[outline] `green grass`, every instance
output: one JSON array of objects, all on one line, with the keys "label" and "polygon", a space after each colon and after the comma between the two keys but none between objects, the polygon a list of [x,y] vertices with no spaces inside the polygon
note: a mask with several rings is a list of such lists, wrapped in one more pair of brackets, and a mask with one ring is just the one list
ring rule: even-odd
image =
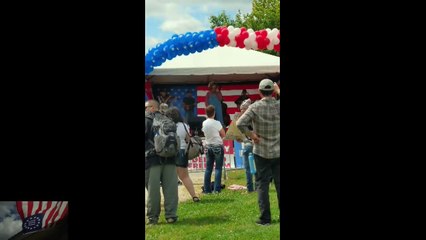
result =
[{"label": "green grass", "polygon": [[[167,240],[174,239],[178,240],[217,239],[247,239],[251,240],[258,239],[279,239],[280,233],[280,223],[277,221],[279,212],[275,187],[272,183],[270,186],[270,199],[272,219],[272,224],[269,226],[259,226],[254,223],[258,218],[259,214],[259,210],[257,202],[257,193],[247,194],[245,190],[233,191],[227,189],[222,191],[220,194],[202,195],[202,200],[198,203],[194,203],[190,201],[179,203],[178,211],[179,221],[173,224],[167,224],[164,219],[164,209],[162,211],[158,225],[150,226],[145,226],[145,238],[148,240]],[[225,183],[227,187],[233,184],[236,184],[245,186],[245,174],[244,170],[235,170],[231,171],[227,171],[228,177]]]}]

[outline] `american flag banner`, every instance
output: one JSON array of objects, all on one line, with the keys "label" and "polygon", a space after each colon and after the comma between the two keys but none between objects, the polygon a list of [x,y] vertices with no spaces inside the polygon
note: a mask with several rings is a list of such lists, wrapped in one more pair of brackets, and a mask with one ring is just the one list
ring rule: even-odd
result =
[{"label": "american flag banner", "polygon": [[37,231],[45,229],[54,226],[57,222],[61,220],[67,215],[68,211],[68,201],[17,201],[17,210],[23,222],[22,226],[23,230],[23,233],[28,233]]},{"label": "american flag banner", "polygon": [[[258,83],[254,84],[249,84],[221,85],[219,84],[223,98],[224,103],[227,104],[227,114],[229,114],[232,121],[236,112],[240,112],[235,102],[241,95],[243,89],[247,90],[249,97],[253,102],[260,99],[258,87]],[[197,115],[200,116],[206,117],[205,107],[206,108],[205,102],[206,100],[206,95],[208,91],[207,85],[203,85],[201,86],[197,86],[196,91],[197,89]]]}]

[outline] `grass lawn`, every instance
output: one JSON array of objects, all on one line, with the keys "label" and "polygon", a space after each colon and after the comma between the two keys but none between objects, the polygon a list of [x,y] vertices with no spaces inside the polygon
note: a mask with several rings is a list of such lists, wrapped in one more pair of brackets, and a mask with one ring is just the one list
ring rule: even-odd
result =
[{"label": "grass lawn", "polygon": [[[280,233],[280,223],[278,222],[279,212],[276,193],[273,183],[270,187],[270,199],[272,219],[272,224],[268,226],[258,226],[255,222],[258,218],[259,214],[259,210],[257,202],[257,193],[246,193],[246,190],[234,191],[226,189],[219,194],[206,195],[202,195],[202,200],[197,203],[190,201],[179,203],[178,214],[179,218],[178,222],[171,224],[166,223],[164,217],[164,209],[162,209],[158,225],[149,226],[145,226],[145,239],[150,240],[167,240],[174,239],[178,240],[215,239],[248,239],[252,240],[257,239],[279,239]],[[236,184],[245,186],[245,174],[244,170],[235,170],[231,171],[227,171],[228,178],[225,183],[227,187],[233,184]]]}]

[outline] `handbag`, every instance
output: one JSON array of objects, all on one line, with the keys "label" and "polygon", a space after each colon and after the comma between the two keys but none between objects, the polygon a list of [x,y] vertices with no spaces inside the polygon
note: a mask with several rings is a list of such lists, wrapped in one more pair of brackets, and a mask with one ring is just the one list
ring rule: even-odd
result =
[{"label": "handbag", "polygon": [[204,153],[204,149],[201,138],[197,136],[191,136],[186,127],[184,123],[183,124],[184,128],[187,133],[187,135],[185,139],[187,146],[185,150],[185,155],[188,161],[193,159]]}]

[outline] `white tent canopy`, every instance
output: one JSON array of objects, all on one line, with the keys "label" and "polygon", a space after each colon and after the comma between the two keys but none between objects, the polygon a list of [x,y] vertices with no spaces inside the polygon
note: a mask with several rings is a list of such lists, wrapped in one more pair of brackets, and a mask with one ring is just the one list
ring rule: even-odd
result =
[{"label": "white tent canopy", "polygon": [[191,54],[187,56],[182,55],[167,61],[160,66],[155,68],[153,72],[146,78],[151,80],[154,84],[177,83],[181,84],[190,83],[207,83],[208,81],[225,82],[257,81],[267,77],[272,78],[278,76],[280,72],[280,58],[276,56],[256,51],[224,46],[226,47],[218,47],[198,53]]}]

